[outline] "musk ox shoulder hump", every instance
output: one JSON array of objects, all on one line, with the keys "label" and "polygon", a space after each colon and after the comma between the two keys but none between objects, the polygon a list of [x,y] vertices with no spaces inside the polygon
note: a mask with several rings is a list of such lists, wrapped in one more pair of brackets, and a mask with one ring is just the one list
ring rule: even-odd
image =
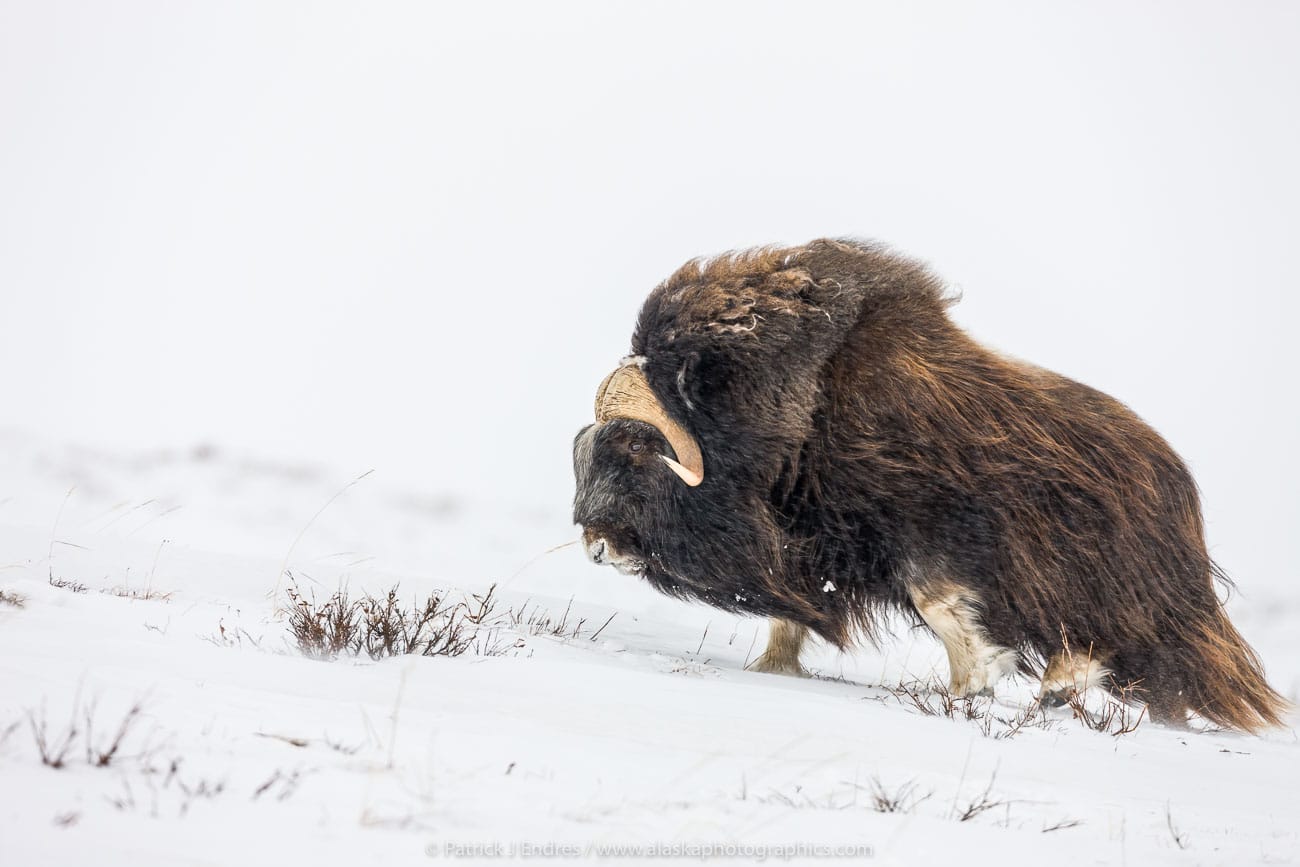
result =
[{"label": "musk ox shoulder hump", "polygon": [[940,311],[955,299],[923,263],[901,255],[877,242],[853,239],[821,239],[802,246],[766,246],[690,260],[651,292],[642,308],[633,337],[632,353],[645,356],[682,341],[715,343],[720,340],[785,343],[797,339],[816,339],[845,334],[868,306],[900,306]]}]

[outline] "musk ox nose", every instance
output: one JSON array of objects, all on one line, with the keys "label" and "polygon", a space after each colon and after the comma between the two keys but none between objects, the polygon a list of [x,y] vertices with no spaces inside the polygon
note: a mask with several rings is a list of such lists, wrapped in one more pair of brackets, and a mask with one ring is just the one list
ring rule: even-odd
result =
[{"label": "musk ox nose", "polygon": [[591,561],[599,565],[605,565],[608,561],[607,557],[608,547],[606,540],[602,537],[598,537],[587,541],[586,546],[586,551],[587,555]]}]

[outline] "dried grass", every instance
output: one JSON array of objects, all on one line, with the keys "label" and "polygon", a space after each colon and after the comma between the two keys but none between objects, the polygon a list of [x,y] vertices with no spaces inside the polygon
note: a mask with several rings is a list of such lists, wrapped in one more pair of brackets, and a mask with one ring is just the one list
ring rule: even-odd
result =
[{"label": "dried grass", "polygon": [[422,601],[415,600],[409,605],[401,601],[398,585],[378,597],[367,594],[353,601],[345,590],[337,591],[322,603],[303,595],[294,582],[287,591],[289,600],[289,630],[298,649],[307,656],[319,659],[335,659],[342,655],[365,655],[374,660],[401,655],[441,656],[454,657],[473,651],[481,655],[493,655],[501,649],[495,641],[483,641],[485,632],[491,639],[496,628],[495,584],[483,595],[452,601],[444,593],[434,592]]}]

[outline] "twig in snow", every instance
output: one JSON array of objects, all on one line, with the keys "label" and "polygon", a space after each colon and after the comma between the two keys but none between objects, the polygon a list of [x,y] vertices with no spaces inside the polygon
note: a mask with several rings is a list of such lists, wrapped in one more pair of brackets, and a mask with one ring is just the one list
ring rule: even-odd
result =
[{"label": "twig in snow", "polygon": [[1173,822],[1170,804],[1166,802],[1166,816],[1167,826],[1173,840],[1180,850],[1185,850],[1187,847],[1187,840],[1186,835],[1178,830]]},{"label": "twig in snow", "polygon": [[610,615],[610,616],[598,630],[591,636],[589,640],[594,642],[599,635],[612,621],[618,612],[616,611]]}]

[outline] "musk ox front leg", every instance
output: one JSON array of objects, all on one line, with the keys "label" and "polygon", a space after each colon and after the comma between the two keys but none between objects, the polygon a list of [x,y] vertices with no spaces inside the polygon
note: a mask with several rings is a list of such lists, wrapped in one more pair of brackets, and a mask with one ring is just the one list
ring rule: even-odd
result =
[{"label": "musk ox front leg", "polygon": [[909,590],[911,600],[928,627],[940,638],[946,650],[950,667],[949,691],[958,696],[992,695],[994,684],[1017,666],[1017,651],[992,643],[979,617],[979,599],[972,590],[950,582],[930,582]]},{"label": "musk ox front leg", "polygon": [[808,677],[808,673],[801,665],[799,659],[802,648],[808,635],[808,628],[793,622],[774,618],[769,620],[769,637],[766,649],[747,669],[754,671]]}]

